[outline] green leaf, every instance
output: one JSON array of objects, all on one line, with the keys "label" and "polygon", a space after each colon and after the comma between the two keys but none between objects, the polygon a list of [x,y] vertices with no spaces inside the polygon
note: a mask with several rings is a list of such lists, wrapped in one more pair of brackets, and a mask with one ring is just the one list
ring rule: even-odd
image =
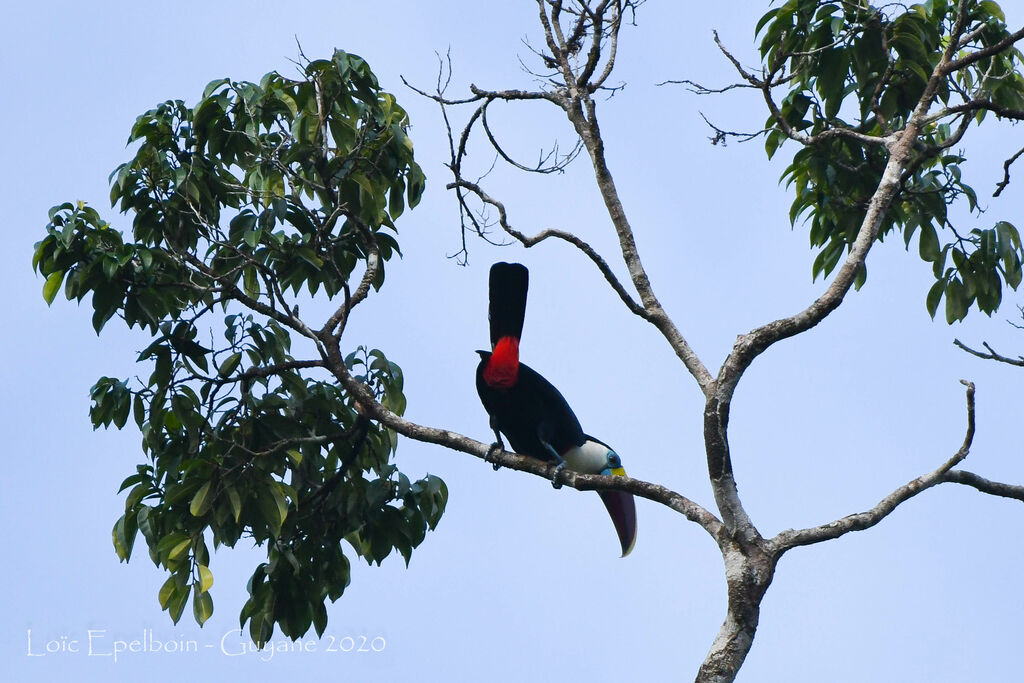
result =
[{"label": "green leaf", "polygon": [[263,613],[254,614],[250,619],[250,636],[253,642],[259,649],[263,648],[273,634],[273,623],[269,617],[264,617]]},{"label": "green leaf", "polygon": [[235,522],[239,522],[242,510],[242,505],[240,496],[237,490],[230,485],[226,490],[232,510]]},{"label": "green leaf", "polygon": [[151,508],[144,506],[139,510],[137,518],[138,527],[139,529],[150,543],[152,543],[156,537],[156,531],[153,527],[153,522],[150,517]]},{"label": "green leaf", "polygon": [[195,517],[199,517],[206,513],[212,502],[209,496],[213,481],[206,481],[199,489],[193,497],[190,506],[190,513]]},{"label": "green leaf", "polygon": [[966,316],[968,308],[968,303],[966,290],[962,283],[954,278],[948,282],[945,289],[946,305],[945,310],[946,320],[948,324],[962,320]]},{"label": "green leaf", "polygon": [[198,563],[197,568],[200,580],[199,583],[199,592],[207,592],[213,586],[214,580],[212,572],[209,570],[208,566]]},{"label": "green leaf", "polygon": [[996,19],[1001,22],[1005,22],[1005,16],[1000,6],[992,0],[982,0],[978,4],[978,10],[985,15]]},{"label": "green leaf", "polygon": [[930,221],[925,221],[921,226],[921,231],[919,239],[919,254],[922,259],[929,262],[933,262],[939,259],[941,255],[937,235],[934,227]]},{"label": "green leaf", "polygon": [[318,637],[322,637],[327,625],[327,614],[326,607],[322,601],[314,601],[312,605],[313,609],[312,622]]},{"label": "green leaf", "polygon": [[1016,290],[1020,284],[1022,279],[1022,273],[1021,262],[1015,253],[1011,257],[1004,261],[1005,277],[1007,283],[1012,289]]},{"label": "green leaf", "polygon": [[765,141],[765,148],[768,159],[772,158],[777,150],[785,139],[785,134],[777,129],[772,129],[766,134]]},{"label": "green leaf", "polygon": [[47,304],[51,304],[60,288],[64,277],[64,271],[53,271],[45,280],[42,292],[43,297]]},{"label": "green leaf", "polygon": [[243,286],[245,294],[249,297],[255,299],[259,297],[260,289],[257,272],[255,267],[250,265],[243,270]]},{"label": "green leaf", "polygon": [[[179,588],[171,597],[167,609],[172,620],[175,624],[179,621],[191,590],[191,585],[187,585],[183,588]],[[212,612],[212,603],[211,610]]]},{"label": "green leaf", "polygon": [[222,86],[226,84],[230,83],[230,79],[225,78],[221,78],[209,82],[203,91],[202,97],[204,100],[210,97],[211,94]]},{"label": "green leaf", "polygon": [[755,28],[755,37],[759,34],[766,24],[767,24],[773,19],[779,11],[778,9],[772,9],[762,16],[758,21]]},{"label": "green leaf", "polygon": [[158,597],[160,606],[164,610],[168,609],[169,604],[177,592],[178,585],[177,583],[178,579],[176,575],[171,575],[164,583],[160,589]]},{"label": "green leaf", "polygon": [[171,549],[168,556],[172,560],[181,556],[191,545],[191,538],[185,538]]},{"label": "green leaf", "polygon": [[196,591],[194,595],[193,600],[193,612],[196,622],[201,626],[212,616],[213,610],[213,605],[212,596],[207,592]]},{"label": "green leaf", "polygon": [[151,491],[149,483],[140,483],[133,488],[125,502],[126,511],[133,509],[145,496],[145,495]]},{"label": "green leaf", "polygon": [[222,362],[218,370],[219,377],[228,377],[237,369],[240,363],[242,355],[242,352],[236,352],[232,354]]},{"label": "green leaf", "polygon": [[277,508],[279,522],[278,526],[280,526],[286,519],[288,512],[288,502],[281,490],[280,485],[275,483],[270,488],[270,492],[273,498]]},{"label": "green leaf", "polygon": [[142,473],[136,473],[138,474],[131,475],[125,478],[122,482],[118,490],[119,493],[130,487],[138,484],[147,478]]},{"label": "green leaf", "polygon": [[[156,547],[157,552],[163,553],[167,552],[176,547],[183,542],[187,544],[190,538],[188,534],[180,531],[168,534],[160,539]],[[143,521],[141,510],[140,513],[140,528],[142,528]]]},{"label": "green leaf", "polygon": [[311,248],[307,247],[301,247],[295,251],[297,256],[311,265],[318,269],[322,268],[324,265],[323,261],[319,258]]},{"label": "green leaf", "polygon": [[282,514],[280,501],[281,495],[280,491],[276,488],[276,483],[271,483],[257,498],[259,509],[272,535],[276,536],[280,534],[285,516]]},{"label": "green leaf", "polygon": [[120,561],[127,561],[130,557],[136,533],[135,527],[127,523],[128,517],[127,513],[121,516],[115,524],[112,531],[112,539],[114,547]]},{"label": "green leaf", "polygon": [[939,304],[945,289],[946,284],[945,280],[940,280],[935,282],[929,290],[926,299],[926,307],[930,317],[934,319]]}]

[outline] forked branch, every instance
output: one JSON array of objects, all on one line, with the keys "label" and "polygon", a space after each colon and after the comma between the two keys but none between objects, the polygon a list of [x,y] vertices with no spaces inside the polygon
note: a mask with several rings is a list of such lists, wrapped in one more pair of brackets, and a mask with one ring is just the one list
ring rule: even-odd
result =
[{"label": "forked branch", "polygon": [[[590,259],[630,311],[655,325],[667,340],[702,390],[706,392],[713,378],[661,305],[649,281],[606,160],[593,94],[602,89],[614,66],[616,54],[615,46],[625,11],[631,11],[640,3],[623,0],[605,0],[595,3],[572,3],[571,8],[561,2],[537,0],[548,54],[541,56],[555,72],[540,90],[489,90],[471,85],[472,98],[450,99],[443,93],[449,79],[438,76],[438,92],[430,94],[418,88],[413,90],[439,103],[448,130],[451,159],[449,163],[454,179],[447,187],[456,191],[462,224],[464,254],[466,231],[473,231],[485,239],[489,224],[479,218],[467,202],[467,197],[472,196],[498,211],[501,230],[527,247],[551,237],[570,243]],[[539,169],[525,168],[507,154],[485,120],[488,105],[496,100],[511,102],[542,100],[557,105],[566,115],[591,159],[598,187],[619,240],[621,254],[638,297],[632,296],[614,274],[607,261],[584,240],[564,230],[546,229],[532,238],[511,227],[504,206],[481,187],[479,180],[472,180],[465,175],[463,164],[473,129],[479,120],[490,145],[501,159],[520,169],[534,171]],[[460,134],[456,136],[450,125],[447,109],[454,104],[478,103]],[[574,58],[589,40],[590,45],[585,62],[580,67]],[[556,159],[553,170],[559,170],[576,155],[574,150],[568,158]],[[561,22],[566,16],[571,17],[565,31]],[[597,58],[606,53],[603,63]]]},{"label": "forked branch", "polygon": [[959,339],[955,339],[953,344],[970,354],[983,359],[993,360],[1020,367],[1024,367],[1024,356],[1019,356],[1015,359],[1004,356],[996,352],[987,342],[983,342],[983,346],[988,350],[988,353],[981,352],[964,345]]}]

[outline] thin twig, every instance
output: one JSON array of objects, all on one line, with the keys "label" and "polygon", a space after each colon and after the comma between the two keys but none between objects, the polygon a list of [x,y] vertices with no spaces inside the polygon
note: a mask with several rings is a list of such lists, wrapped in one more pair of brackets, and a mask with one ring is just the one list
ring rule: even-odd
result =
[{"label": "thin twig", "polygon": [[997,184],[997,188],[993,194],[993,197],[998,197],[1010,182],[1010,166],[1020,157],[1024,154],[1024,148],[1022,148],[1011,157],[1005,161],[1003,165],[1004,169],[1004,176],[1002,181]]},{"label": "thin twig", "polygon": [[1024,367],[1024,356],[1020,356],[1016,359],[1010,358],[997,353],[987,342],[983,342],[983,346],[987,349],[989,353],[984,353],[971,348],[962,343],[959,339],[954,339],[954,345],[975,356],[984,359],[993,360],[1020,367]]}]

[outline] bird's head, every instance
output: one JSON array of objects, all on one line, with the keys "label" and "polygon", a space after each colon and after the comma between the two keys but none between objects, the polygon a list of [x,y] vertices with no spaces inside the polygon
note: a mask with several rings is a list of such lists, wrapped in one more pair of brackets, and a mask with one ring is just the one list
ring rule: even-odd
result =
[{"label": "bird's head", "polygon": [[[567,464],[570,469],[586,473],[619,476],[626,476],[620,457],[612,448],[588,435],[583,445],[564,454]],[[635,545],[637,528],[634,496],[627,492],[612,490],[601,490],[599,494],[612,520],[621,544],[623,558],[629,554]]]},{"label": "bird's head", "polygon": [[617,453],[613,450],[609,448],[606,455],[605,466],[599,474],[608,475],[627,476],[623,467],[622,468],[621,460]]}]

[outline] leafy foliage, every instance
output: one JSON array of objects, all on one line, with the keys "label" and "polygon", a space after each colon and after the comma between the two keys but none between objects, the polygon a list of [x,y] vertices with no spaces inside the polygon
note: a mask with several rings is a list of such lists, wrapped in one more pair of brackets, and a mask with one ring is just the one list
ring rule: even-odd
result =
[{"label": "leafy foliage", "polygon": [[[1023,56],[1013,46],[948,69],[938,67],[951,40],[958,40],[952,59],[967,57],[1010,36],[1000,7],[992,1],[967,1],[962,25],[958,25],[958,3],[953,0],[932,0],[914,5],[886,4],[878,8],[862,1],[789,0],[765,14],[756,28],[761,37],[760,52],[775,85],[785,85],[788,91],[767,123],[766,150],[771,157],[788,137],[805,142],[782,177],[796,192],[790,213],[792,222],[803,216],[809,222],[811,246],[819,248],[812,274],[830,274],[852,244],[888,162],[887,142],[906,128],[923,98],[929,114],[919,128],[911,162],[901,179],[901,187],[884,220],[878,240],[899,230],[908,248],[916,231],[920,258],[932,264],[936,281],[927,297],[928,312],[934,316],[943,297],[947,322],[962,320],[973,305],[989,315],[1000,305],[1004,284],[1015,289],[1021,283],[1023,253],[1018,230],[1006,220],[962,232],[951,223],[948,209],[961,197],[976,216],[982,215],[975,190],[961,179],[965,156],[953,151],[970,125],[978,123],[989,113],[1016,120],[1024,117],[1024,77],[1017,71]],[[862,284],[867,274],[862,269],[856,285]]]},{"label": "leafy foliage", "polygon": [[[413,156],[406,114],[359,57],[339,51],[331,59],[309,62],[298,81],[270,72],[259,83],[212,81],[195,107],[171,100],[138,117],[129,138],[138,151],[111,175],[111,203],[133,219],[130,239],[110,225],[89,205],[66,203],[52,209],[46,237],[36,245],[33,265],[45,278],[43,296],[50,304],[63,284],[66,298],[80,301],[91,294],[96,332],[114,317],[153,336],[136,360],[147,367],[144,379],[133,381],[103,377],[92,387],[92,424],[122,428],[131,416],[141,432],[146,461],[124,480],[125,513],[112,528],[118,557],[127,562],[140,531],[153,561],[170,573],[159,592],[159,602],[176,623],[191,597],[194,617],[201,624],[213,613],[209,544],[232,546],[245,536],[267,549],[267,560],[254,571],[241,620],[257,644],[266,642],[276,625],[292,639],[326,626],[325,599],[336,600],[349,583],[349,563],[342,540],[369,563],[379,563],[396,549],[408,564],[412,551],[441,517],[448,495],[443,481],[431,475],[413,483],[390,462],[397,445],[396,433],[366,418],[359,403],[336,384],[327,348],[339,341],[352,306],[384,282],[384,264],[399,250],[393,221],[420,200],[425,179]],[[402,371],[380,351],[361,347],[344,358],[345,367],[395,413],[405,409]],[[302,289],[344,299],[336,314],[315,332],[299,318],[294,296]],[[318,351],[306,360],[292,355],[292,335]]]}]

